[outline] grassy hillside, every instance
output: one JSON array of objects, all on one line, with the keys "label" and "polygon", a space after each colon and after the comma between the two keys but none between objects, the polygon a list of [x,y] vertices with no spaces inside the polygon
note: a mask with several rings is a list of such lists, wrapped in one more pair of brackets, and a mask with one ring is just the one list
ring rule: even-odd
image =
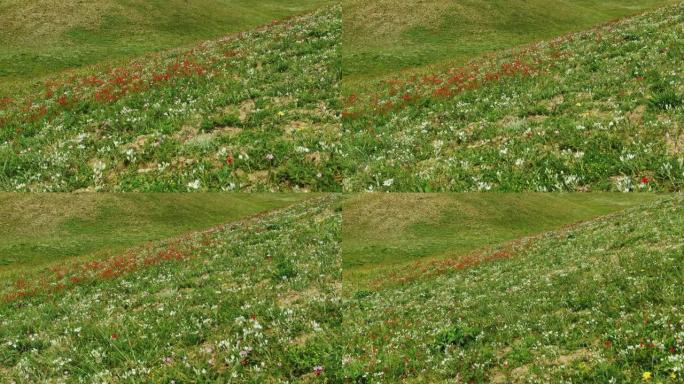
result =
[{"label": "grassy hillside", "polygon": [[666,0],[637,0],[621,1],[575,0],[550,1],[538,0],[498,0],[494,1],[470,0],[449,1],[435,0],[410,1],[392,0],[365,1],[360,0],[344,0],[344,15],[343,63],[345,82],[356,86],[363,80],[391,75],[396,71],[438,63],[447,60],[452,63],[463,63],[481,54],[549,38],[573,31],[579,31],[616,18],[634,14],[656,6],[675,2]]},{"label": "grassy hillside", "polygon": [[46,75],[50,75],[65,69],[74,68],[109,60],[137,56],[147,52],[171,48],[238,31],[243,31],[292,15],[306,12],[329,2],[325,0],[261,0],[257,2],[245,0],[177,0],[165,1],[113,0],[65,1],[29,0],[5,0],[0,3],[0,87],[0,97],[13,95],[3,93],[9,81],[24,85]]},{"label": "grassy hillside", "polygon": [[[684,297],[680,294],[684,280],[684,198],[680,195],[626,210],[579,225],[498,247],[486,248],[476,253],[405,270],[405,275],[397,274],[389,289],[353,291],[343,299],[344,321],[338,337],[344,359],[343,376],[347,382],[367,382],[365,378],[374,378],[372,382],[433,383],[473,382],[479,383],[575,382],[588,383],[680,383],[684,369]],[[351,239],[344,235],[343,246]],[[459,238],[461,233],[453,233],[452,238]]]},{"label": "grassy hillside", "polygon": [[322,382],[330,371],[339,372],[340,361],[332,352],[331,338],[324,336],[340,327],[341,315],[337,293],[340,278],[339,251],[339,214],[333,210],[337,197],[327,196],[205,232],[192,234],[134,249],[108,260],[58,267],[27,274],[19,281],[0,281],[0,381],[22,383],[59,382],[145,382],[149,383],[212,382],[251,383],[264,382]]},{"label": "grassy hillside", "polygon": [[98,258],[115,255],[139,243],[175,236],[189,231],[201,229],[233,221],[261,212],[292,204],[311,196],[288,194],[78,194],[74,195],[56,194],[0,194],[0,246],[0,272],[36,267],[46,263],[62,262],[68,258]]},{"label": "grassy hillside", "polygon": [[613,23],[591,30],[477,59],[465,66],[439,70],[422,76],[401,76],[392,80],[371,82],[368,92],[347,95],[343,121],[342,149],[344,186],[347,191],[374,190],[399,191],[496,191],[611,190],[615,191],[680,190],[684,187],[684,68],[681,64],[684,57],[684,4],[679,3],[647,14]]},{"label": "grassy hillside", "polygon": [[387,277],[407,269],[415,269],[438,260],[458,258],[488,246],[495,246],[523,237],[537,234],[652,201],[661,197],[650,194],[611,194],[605,193],[575,194],[407,194],[362,194],[345,201],[343,213],[343,262],[345,282],[345,290],[368,289],[382,286],[389,282]]},{"label": "grassy hillside", "polygon": [[59,76],[41,84],[40,90],[23,97],[0,99],[0,190],[11,191],[164,191],[231,190],[254,191],[297,190],[339,190],[339,171],[330,162],[332,149],[339,138],[339,63],[340,7],[327,7],[319,11],[235,36],[205,42],[192,47],[142,57],[111,68]]}]

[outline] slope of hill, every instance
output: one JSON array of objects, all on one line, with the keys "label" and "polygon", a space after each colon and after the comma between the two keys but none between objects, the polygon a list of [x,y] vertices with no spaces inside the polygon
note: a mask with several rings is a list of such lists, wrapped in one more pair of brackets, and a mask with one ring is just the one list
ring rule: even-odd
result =
[{"label": "slope of hill", "polygon": [[25,97],[0,99],[0,191],[72,191],[81,189],[103,191],[168,191],[225,190],[265,191],[282,190],[339,190],[338,169],[329,164],[332,150],[339,139],[339,63],[340,7],[328,7],[316,12],[245,33],[203,43],[194,47],[146,56],[109,70],[62,76],[43,83],[41,92]]},{"label": "slope of hill", "polygon": [[55,382],[86,382],[90,383],[133,382],[163,383],[178,382],[321,382],[329,370],[339,371],[340,360],[333,355],[331,340],[323,335],[339,327],[341,320],[338,292],[340,278],[339,249],[339,214],[334,211],[337,197],[329,195],[228,225],[133,249],[110,259],[38,270],[20,280],[0,282],[0,292],[4,301],[0,306],[0,381],[22,383]]},{"label": "slope of hill", "polygon": [[296,194],[231,194],[209,193],[200,194],[0,194],[0,259],[0,277],[5,278],[7,272],[16,273],[52,262],[64,262],[66,258],[100,258],[117,254],[137,244],[178,235],[182,233],[237,220],[245,216],[289,205],[308,197]]},{"label": "slope of hill", "polygon": [[361,81],[389,75],[398,70],[424,66],[447,60],[452,63],[463,63],[481,54],[554,37],[564,33],[586,29],[609,20],[634,14],[647,9],[673,2],[668,0],[638,0],[616,1],[578,0],[547,1],[541,0],[465,0],[453,1],[431,0],[412,1],[388,0],[365,1],[361,0],[345,0],[343,19],[344,30],[343,49],[343,61],[345,84],[360,85]]},{"label": "slope of hill", "polygon": [[274,20],[306,12],[329,2],[325,0],[261,0],[257,2],[245,0],[188,0],[142,1],[120,0],[61,1],[31,0],[5,0],[0,5],[0,97],[11,96],[3,94],[4,83],[13,80],[24,85],[42,76],[52,74],[68,68],[75,68],[108,60],[136,56],[151,51],[170,48],[234,32],[247,30]]},{"label": "slope of hill", "polygon": [[[572,227],[463,256],[404,271],[411,279],[398,275],[393,278],[400,283],[377,291],[361,290],[349,292],[343,301],[344,321],[338,336],[344,358],[343,376],[347,382],[451,383],[456,382],[521,383],[533,382],[630,383],[645,382],[680,383],[684,369],[684,297],[681,292],[684,276],[684,197],[679,195],[614,214]],[[342,250],[349,239],[342,238]]]},{"label": "slope of hill", "polygon": [[345,200],[343,212],[343,226],[344,250],[343,267],[346,291],[362,289],[377,289],[393,283],[391,276],[404,274],[406,270],[420,270],[422,266],[441,260],[447,260],[467,255],[485,247],[498,245],[525,236],[530,236],[595,218],[599,216],[663,198],[654,194],[591,193],[577,194],[461,194],[455,193],[415,194],[387,194],[363,194]]},{"label": "slope of hill", "polygon": [[681,37],[684,29],[684,3],[586,31],[478,59],[465,66],[419,76],[406,76],[391,80],[373,83],[367,93],[347,94],[342,136],[343,184],[346,190],[426,191],[431,190],[458,191],[496,190],[500,191],[605,190],[681,190],[684,185],[684,42]]}]

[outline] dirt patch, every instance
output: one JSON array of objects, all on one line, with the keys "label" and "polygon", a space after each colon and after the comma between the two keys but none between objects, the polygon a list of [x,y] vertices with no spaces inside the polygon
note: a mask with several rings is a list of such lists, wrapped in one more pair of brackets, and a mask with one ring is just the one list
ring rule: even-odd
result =
[{"label": "dirt patch", "polygon": [[190,139],[195,136],[199,134],[199,129],[196,127],[189,125],[184,125],[180,130],[175,133],[172,137],[174,139],[181,142],[186,142]]},{"label": "dirt patch", "polygon": [[222,109],[225,114],[230,114],[238,116],[239,120],[244,123],[247,119],[249,115],[256,109],[256,104],[254,100],[249,99],[242,102],[238,105],[229,105]]},{"label": "dirt patch", "polygon": [[148,140],[152,138],[152,135],[140,135],[135,138],[135,140],[129,143],[124,146],[125,149],[132,149],[136,151],[137,152],[144,148],[148,141]]},{"label": "dirt patch", "polygon": [[684,131],[679,125],[675,123],[671,130],[670,128],[665,137],[667,152],[669,155],[676,156],[684,154]]},{"label": "dirt patch", "polygon": [[548,362],[544,362],[544,364],[549,365],[567,365],[575,361],[582,360],[588,360],[596,358],[595,353],[587,349],[580,349],[569,353],[558,356],[555,360]]},{"label": "dirt patch", "polygon": [[646,106],[642,105],[639,105],[633,110],[626,115],[628,121],[634,125],[638,125],[642,123],[643,121],[643,115],[646,110]]},{"label": "dirt patch", "polygon": [[272,97],[271,100],[274,106],[279,107],[283,107],[288,106],[294,103],[297,100],[292,96],[281,96],[277,97]]},{"label": "dirt patch", "polygon": [[241,103],[238,109],[239,117],[240,121],[243,122],[246,120],[248,115],[255,109],[256,105],[254,101],[250,99],[245,101]]},{"label": "dirt patch", "polygon": [[243,130],[242,128],[232,127],[227,126],[225,127],[221,127],[212,131],[216,136],[224,136],[233,137],[239,135]]},{"label": "dirt patch", "polygon": [[288,124],[284,129],[285,133],[289,135],[292,135],[297,132],[305,130],[309,127],[309,123],[308,123],[304,121],[292,121],[288,123]]},{"label": "dirt patch", "polygon": [[295,291],[291,290],[284,294],[279,296],[277,300],[278,306],[285,308],[291,307],[303,300],[306,301],[311,299],[320,295],[319,289],[312,287],[302,291]]}]

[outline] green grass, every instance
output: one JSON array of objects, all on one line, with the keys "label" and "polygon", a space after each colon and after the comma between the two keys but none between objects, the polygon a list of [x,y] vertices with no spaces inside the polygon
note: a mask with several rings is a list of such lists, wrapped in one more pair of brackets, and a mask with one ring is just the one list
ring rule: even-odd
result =
[{"label": "green grass", "polygon": [[[64,264],[24,273],[19,280],[0,278],[0,382],[24,384],[60,382],[117,383],[257,383],[280,382],[319,383],[341,369],[329,334],[340,328],[341,318],[338,291],[340,276],[339,238],[340,216],[334,209],[339,197],[327,195],[200,232],[192,233],[129,250],[113,258],[73,265],[66,260]],[[258,198],[247,198],[248,203],[258,204]],[[194,195],[200,205],[204,198]]]},{"label": "green grass", "polygon": [[240,191],[247,192],[302,191],[340,191],[339,171],[333,162],[332,152],[339,139],[339,45],[341,32],[340,7],[332,6],[243,33],[118,63],[56,76],[25,94],[0,101],[0,191],[54,192],[87,191],[130,192]]},{"label": "green grass", "polygon": [[343,213],[343,262],[346,291],[365,289],[387,282],[386,277],[399,269],[421,265],[438,260],[458,258],[488,246],[494,246],[523,237],[557,229],[577,222],[590,220],[599,216],[658,199],[658,195],[597,193],[581,194],[424,194],[395,194],[361,195],[345,201]]},{"label": "green grass", "polygon": [[[683,263],[684,195],[625,194],[503,195],[489,194],[373,194],[347,197],[326,195],[206,230],[137,246],[115,256],[73,263],[68,258],[47,268],[36,267],[16,277],[0,279],[0,381],[23,383],[56,382],[236,382],[366,383],[369,376],[382,383],[522,383],[529,382],[636,383],[650,375],[653,382],[678,383],[684,366],[684,302],[679,289],[684,281]],[[413,259],[427,262],[395,263],[385,256],[376,276],[382,276],[383,287],[349,286],[348,276],[343,277],[348,251],[376,241],[397,246],[392,252],[415,248]],[[69,205],[65,210],[84,214],[84,209]],[[588,221],[566,225],[570,219]],[[45,195],[58,201],[61,195]]]},{"label": "green grass", "polygon": [[[538,383],[580,382],[585,383],[681,383],[684,366],[684,297],[680,294],[684,280],[684,196],[678,195],[658,199],[576,225],[498,246],[487,247],[469,255],[403,269],[394,274],[385,273],[385,289],[372,290],[367,288],[346,292],[343,299],[344,319],[342,327],[335,336],[345,363],[341,375],[345,382],[367,382],[365,378],[377,378],[374,382],[399,383]],[[344,212],[342,246],[345,260],[349,248],[358,247],[360,234],[346,225],[366,221],[377,212],[412,210],[395,216],[423,216],[420,220],[438,221],[444,208],[426,212],[415,207],[429,206],[437,200],[420,195],[411,195],[399,201],[391,199],[371,209],[353,211],[355,218]],[[413,241],[406,240],[402,248],[437,242],[459,244],[461,238],[474,232],[464,220],[459,231],[442,232],[435,241],[436,224],[428,231],[416,231],[415,223],[406,231],[392,231],[392,224],[400,227],[404,224],[395,222],[369,229],[371,237],[393,237],[380,232],[409,233]],[[446,199],[443,203],[458,210],[478,199],[488,200],[491,194]],[[507,210],[512,234],[529,211],[524,207],[520,210]],[[487,228],[479,235],[484,246],[499,235],[501,226],[493,226],[492,231]],[[609,204],[592,202],[593,197],[587,196],[588,212]],[[581,205],[583,195],[567,198],[569,207]],[[616,205],[628,206],[637,201],[614,196]],[[535,217],[554,221],[554,210]],[[552,196],[545,199],[564,199]]]},{"label": "green grass", "polygon": [[111,1],[99,0],[84,2],[57,2],[41,0],[5,0],[0,5],[0,96],[14,96],[5,91],[19,88],[46,76],[68,69],[72,69],[102,62],[139,56],[147,52],[168,49],[235,32],[248,30],[271,21],[306,12],[330,2],[326,0],[268,0],[255,2],[243,0],[164,0],[144,1],[118,0]]},{"label": "green grass", "polygon": [[23,271],[42,267],[46,264],[60,263],[70,259],[96,259],[117,255],[125,250],[141,243],[177,236],[184,233],[234,221],[261,212],[289,205],[312,196],[292,194],[230,194],[208,193],[199,194],[0,194],[0,216],[4,218],[0,223],[0,272]]},{"label": "green grass", "polygon": [[343,46],[343,70],[345,82],[350,88],[363,87],[365,82],[373,78],[395,76],[397,71],[418,68],[447,61],[453,66],[462,64],[479,55],[553,37],[569,32],[580,31],[609,20],[634,14],[661,5],[674,2],[669,0],[625,1],[574,0],[553,1],[535,0],[528,1],[514,0],[498,0],[494,1],[472,0],[453,2],[434,0],[411,2],[396,0],[367,1],[357,0],[345,0],[343,18],[344,31]]},{"label": "green grass", "polygon": [[684,4],[679,3],[592,29],[474,59],[468,65],[438,68],[432,73],[369,82],[366,90],[346,96],[340,161],[345,191],[377,190],[394,192],[547,191],[681,191],[684,186],[684,70],[681,64],[684,42],[681,37]]}]

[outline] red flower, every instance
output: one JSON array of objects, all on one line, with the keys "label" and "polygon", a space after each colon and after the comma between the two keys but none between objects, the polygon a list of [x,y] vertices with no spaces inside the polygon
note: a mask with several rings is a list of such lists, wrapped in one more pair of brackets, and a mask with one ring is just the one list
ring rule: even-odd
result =
[{"label": "red flower", "polygon": [[226,158],[226,162],[229,166],[233,165],[234,161],[234,157],[233,159],[232,155],[228,155]]},{"label": "red flower", "polygon": [[320,376],[323,372],[324,371],[324,367],[319,365],[315,367],[314,368],[314,373],[316,376]]},{"label": "red flower", "polygon": [[119,334],[114,333],[111,335],[111,339],[113,340],[117,340],[119,336],[117,335]]},{"label": "red flower", "polygon": [[649,183],[649,179],[646,177],[642,177],[641,179],[641,183],[643,184],[647,184]]}]

